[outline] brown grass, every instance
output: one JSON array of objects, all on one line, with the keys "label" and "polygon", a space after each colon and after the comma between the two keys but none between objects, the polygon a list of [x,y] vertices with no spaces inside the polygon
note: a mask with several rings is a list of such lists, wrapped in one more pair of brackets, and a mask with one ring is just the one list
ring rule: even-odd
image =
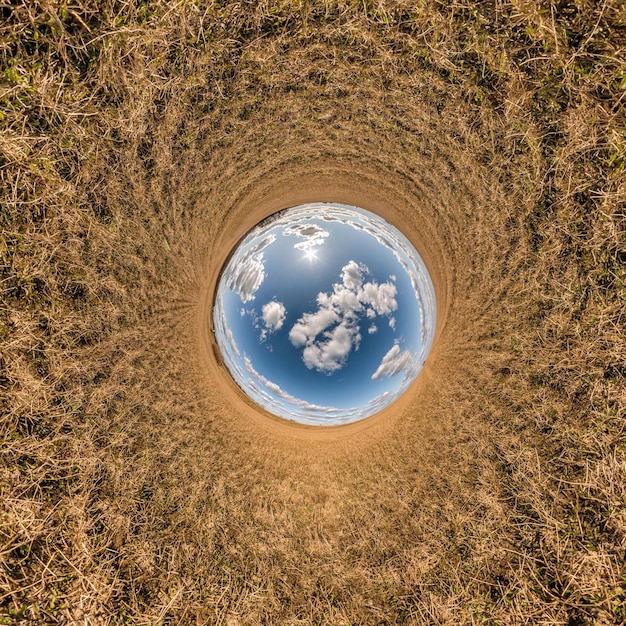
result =
[{"label": "brown grass", "polygon": [[[1,424],[0,620],[8,624],[626,624],[625,289],[626,231],[626,14],[620,0],[355,2],[45,2],[12,0],[0,5],[0,389]],[[207,346],[211,290],[227,248],[257,217],[300,199],[340,199],[378,210],[419,243],[437,279],[440,313],[439,338],[422,376],[392,412],[354,428],[314,437],[256,414],[230,387]]]}]

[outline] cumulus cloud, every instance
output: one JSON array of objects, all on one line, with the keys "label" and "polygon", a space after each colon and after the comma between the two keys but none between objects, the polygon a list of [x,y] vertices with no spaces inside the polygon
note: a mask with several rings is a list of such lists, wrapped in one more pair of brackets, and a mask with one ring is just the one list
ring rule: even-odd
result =
[{"label": "cumulus cloud", "polygon": [[264,250],[276,240],[275,235],[271,234],[257,242],[251,247],[237,254],[228,265],[224,278],[228,288],[238,294],[243,304],[254,299],[254,295],[263,282],[266,276],[264,262]]},{"label": "cumulus cloud", "polygon": [[412,353],[407,348],[402,352],[397,341],[390,350],[386,353],[377,369],[371,377],[373,381],[383,376],[392,377],[402,372],[405,374],[405,379],[412,378],[412,375],[416,373],[418,368]]},{"label": "cumulus cloud", "polygon": [[344,321],[332,330],[324,333],[324,341],[312,342],[305,347],[303,353],[303,360],[306,366],[310,369],[314,368],[322,372],[331,373],[341,368],[353,347],[357,345],[360,340],[360,335],[357,327],[349,324]]},{"label": "cumulus cloud", "polygon": [[289,334],[290,341],[295,347],[303,348],[302,358],[307,368],[330,374],[342,368],[352,350],[357,350],[360,344],[359,318],[363,311],[370,320],[378,315],[388,316],[399,307],[396,300],[396,287],[391,283],[378,284],[374,281],[364,282],[364,273],[369,273],[368,268],[351,260],[341,270],[341,282],[333,283],[330,293],[319,293],[317,298],[318,310],[301,316],[292,327]]},{"label": "cumulus cloud", "polygon": [[374,324],[372,324],[368,329],[368,334],[375,334],[378,330],[377,326]]},{"label": "cumulus cloud", "polygon": [[262,307],[262,316],[263,322],[267,330],[271,332],[279,330],[283,325],[286,315],[286,309],[282,303],[274,301],[270,301]]},{"label": "cumulus cloud", "polygon": [[298,224],[288,225],[283,231],[283,236],[289,236],[294,235],[299,238],[305,240],[295,244],[294,248],[305,251],[317,246],[324,244],[326,238],[329,237],[330,233],[314,223],[310,223],[306,224]]},{"label": "cumulus cloud", "polygon": [[343,285],[349,289],[358,289],[362,283],[362,275],[358,264],[354,261],[350,261],[347,265],[342,268],[342,275]]},{"label": "cumulus cloud", "polygon": [[379,284],[370,282],[364,285],[362,299],[363,302],[370,305],[378,315],[388,315],[397,309],[398,305],[395,297],[397,293],[396,286],[392,283],[387,283]]},{"label": "cumulus cloud", "polygon": [[315,337],[327,328],[337,322],[340,319],[338,313],[334,311],[332,307],[320,306],[317,312],[304,314],[290,330],[289,337],[292,344],[296,347],[300,347],[315,340]]},{"label": "cumulus cloud", "polygon": [[237,268],[238,271],[231,276],[227,284],[227,287],[239,295],[242,303],[245,303],[254,299],[254,294],[259,288],[265,278],[265,270],[263,260],[263,254],[259,254],[256,258],[249,259],[247,263],[243,264]]}]

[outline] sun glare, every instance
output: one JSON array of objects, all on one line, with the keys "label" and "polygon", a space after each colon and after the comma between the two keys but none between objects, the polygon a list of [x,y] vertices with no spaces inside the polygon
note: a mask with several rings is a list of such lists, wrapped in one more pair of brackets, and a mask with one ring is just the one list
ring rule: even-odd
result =
[{"label": "sun glare", "polygon": [[315,260],[317,260],[317,251],[310,249],[309,249],[304,253],[304,258],[308,260],[310,264],[311,263]]}]

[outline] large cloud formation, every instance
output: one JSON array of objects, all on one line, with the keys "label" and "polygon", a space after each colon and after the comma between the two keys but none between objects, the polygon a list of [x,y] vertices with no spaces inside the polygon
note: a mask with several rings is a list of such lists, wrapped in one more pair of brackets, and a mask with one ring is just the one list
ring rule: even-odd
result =
[{"label": "large cloud formation", "polygon": [[352,260],[342,268],[341,281],[333,284],[331,293],[319,293],[317,298],[318,310],[312,313],[306,313],[298,319],[290,331],[289,338],[294,347],[303,348],[303,360],[307,368],[330,374],[342,368],[350,352],[358,349],[361,339],[358,322],[361,314],[365,314],[369,319],[378,315],[389,316],[397,309],[396,286],[390,282],[379,284],[375,281],[364,283],[363,274],[369,272],[368,268]]},{"label": "large cloud formation", "polygon": [[[423,346],[428,346],[427,352],[432,342],[436,312],[434,289],[426,268],[420,257],[416,255],[409,241],[398,231],[388,228],[384,221],[376,216],[367,215],[355,208],[344,205],[327,205],[323,203],[299,206],[299,212],[304,215],[308,212],[315,211],[316,219],[329,223],[336,222],[350,225],[354,229],[367,233],[391,252],[408,276],[419,305],[421,336]],[[395,321],[392,317],[389,325],[394,329]],[[341,206],[341,211],[337,212],[337,206]]]}]

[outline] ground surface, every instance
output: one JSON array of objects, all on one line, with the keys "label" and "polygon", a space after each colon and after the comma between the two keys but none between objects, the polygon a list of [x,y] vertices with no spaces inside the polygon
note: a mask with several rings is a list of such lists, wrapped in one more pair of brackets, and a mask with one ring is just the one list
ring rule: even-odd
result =
[{"label": "ground surface", "polygon": [[[0,409],[1,421],[0,614],[4,623],[63,624],[617,624],[626,622],[626,522],[624,281],[626,277],[625,14],[620,1],[378,2],[8,2],[0,6],[0,289]],[[215,278],[232,245],[259,218],[285,206],[317,200],[341,201],[376,210],[416,242],[436,282],[439,312],[438,336],[427,365],[410,392],[386,413],[344,429],[301,429],[261,415],[235,390],[212,347],[209,312]]]}]

